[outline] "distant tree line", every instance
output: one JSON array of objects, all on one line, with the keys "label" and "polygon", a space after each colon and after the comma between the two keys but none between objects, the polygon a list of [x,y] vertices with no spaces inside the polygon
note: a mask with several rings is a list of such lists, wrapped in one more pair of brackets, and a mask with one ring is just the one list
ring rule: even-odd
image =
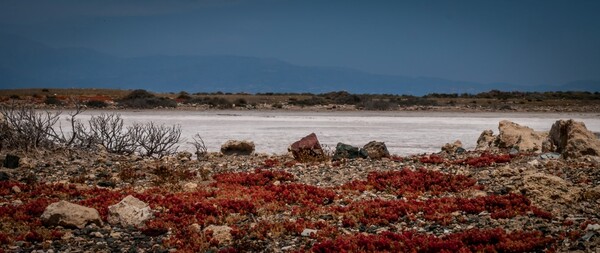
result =
[{"label": "distant tree line", "polygon": [[[282,108],[284,104],[303,107],[312,106],[339,105],[352,105],[359,109],[368,110],[393,110],[400,107],[419,106],[453,105],[453,102],[444,102],[440,105],[440,99],[480,99],[513,100],[541,101],[550,100],[600,100],[600,92],[570,91],[530,92],[493,90],[476,94],[466,93],[432,93],[422,96],[387,94],[354,94],[344,91],[337,91],[318,94],[308,93],[258,93],[254,94],[244,93],[226,93],[222,92],[204,93],[190,93],[182,91],[177,94],[171,92],[171,97],[161,97],[145,90],[141,89],[132,91],[124,97],[115,100],[117,106],[125,108],[143,109],[166,108],[175,108],[179,104],[205,105],[210,108],[221,109],[230,109],[236,107],[255,107],[258,101],[252,96],[275,97],[267,101],[275,108]],[[44,98],[44,104],[60,106],[65,104],[64,99],[55,95],[37,96],[35,98]],[[91,100],[82,103],[89,108],[103,108],[108,106],[107,101]],[[8,99],[16,100],[21,99],[19,95],[11,95]]]},{"label": "distant tree line", "polygon": [[426,98],[471,98],[494,99],[506,100],[507,99],[524,99],[547,100],[555,99],[576,100],[600,100],[600,92],[576,91],[559,91],[537,92],[506,91],[492,90],[487,92],[483,92],[476,94],[464,93],[460,94],[454,93],[447,94],[441,93],[431,93],[423,97]]}]

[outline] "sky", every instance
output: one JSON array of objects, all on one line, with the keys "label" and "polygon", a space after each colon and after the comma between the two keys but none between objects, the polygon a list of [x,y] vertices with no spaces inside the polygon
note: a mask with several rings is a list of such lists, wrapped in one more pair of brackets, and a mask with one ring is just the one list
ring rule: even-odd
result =
[{"label": "sky", "polygon": [[600,1],[587,0],[486,0],[444,1],[428,0],[400,1],[306,0],[302,1],[282,0],[103,0],[0,0],[0,31],[26,37],[54,47],[85,47],[121,57],[157,55],[205,55],[220,54],[275,58],[298,65],[347,67],[378,74],[432,77],[483,83],[504,82],[521,85],[562,84],[577,80],[600,80]]}]

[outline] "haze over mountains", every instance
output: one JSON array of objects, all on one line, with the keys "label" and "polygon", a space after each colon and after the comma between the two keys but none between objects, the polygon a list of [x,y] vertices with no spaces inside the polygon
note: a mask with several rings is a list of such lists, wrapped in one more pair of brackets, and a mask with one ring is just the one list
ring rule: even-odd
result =
[{"label": "haze over mountains", "polygon": [[429,93],[476,93],[495,89],[509,91],[513,90],[526,91],[555,91],[559,90],[600,91],[600,81],[588,80],[578,80],[558,86],[545,85],[531,86],[521,86],[503,83],[486,84],[430,77],[413,77],[394,75],[379,75],[348,68],[305,66],[294,65],[277,59],[236,56],[230,55],[174,56],[159,55],[127,58],[114,56],[85,48],[53,48],[38,42],[8,34],[0,34],[0,87],[5,89],[14,88],[69,88],[74,87],[136,89],[145,89],[160,92],[175,92],[183,90],[191,92],[247,92],[251,93],[264,92],[304,92],[319,93],[331,91],[345,90],[354,93],[383,93],[423,95]]}]

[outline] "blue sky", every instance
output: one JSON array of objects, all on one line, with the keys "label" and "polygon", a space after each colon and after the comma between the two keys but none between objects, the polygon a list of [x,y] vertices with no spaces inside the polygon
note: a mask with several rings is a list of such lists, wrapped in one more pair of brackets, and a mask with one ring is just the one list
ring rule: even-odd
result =
[{"label": "blue sky", "polygon": [[224,54],[275,58],[301,65],[349,67],[373,73],[433,77],[486,83],[505,82],[523,85],[560,84],[576,80],[600,79],[600,1],[556,1],[552,0],[486,1],[357,1],[215,0],[127,1],[105,0],[0,0],[0,31],[20,35],[56,47],[84,47],[123,57],[154,55],[193,55]]}]

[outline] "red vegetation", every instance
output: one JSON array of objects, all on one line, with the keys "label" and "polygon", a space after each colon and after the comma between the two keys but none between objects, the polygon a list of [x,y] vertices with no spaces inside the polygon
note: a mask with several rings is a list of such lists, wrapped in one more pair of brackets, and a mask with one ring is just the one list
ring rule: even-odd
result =
[{"label": "red vegetation", "polygon": [[420,234],[409,232],[397,233],[385,232],[375,235],[367,235],[361,234],[345,236],[341,236],[332,240],[328,240],[318,243],[313,246],[312,251],[321,253],[330,252],[531,252],[540,251],[548,248],[553,242],[552,238],[543,236],[542,232],[516,232],[508,233],[501,229],[493,229],[487,230],[473,229],[464,232],[451,234],[443,237],[436,237],[432,235]]},{"label": "red vegetation", "polygon": [[[488,211],[493,219],[514,217],[520,215],[532,215],[551,220],[551,214],[536,207],[524,196],[519,194],[495,195],[473,198],[441,197],[446,193],[480,188],[472,178],[423,169],[415,170],[405,169],[394,171],[370,173],[365,180],[354,181],[337,188],[326,188],[296,183],[293,175],[285,171],[257,170],[251,172],[213,174],[216,181],[206,188],[190,192],[172,192],[164,188],[153,188],[141,193],[135,193],[129,189],[117,191],[96,188],[79,189],[72,185],[52,184],[34,184],[28,185],[10,181],[0,183],[0,198],[23,200],[22,204],[0,206],[0,244],[7,245],[19,240],[34,243],[60,239],[64,232],[42,226],[39,217],[50,203],[65,200],[97,209],[106,221],[107,208],[130,194],[149,204],[156,211],[155,216],[141,231],[148,236],[161,236],[171,230],[170,236],[162,240],[166,247],[174,247],[183,252],[201,252],[220,248],[225,252],[233,252],[237,249],[252,251],[264,250],[261,240],[272,240],[282,236],[298,236],[306,228],[317,229],[317,233],[299,242],[298,247],[319,252],[405,251],[414,252],[510,252],[539,251],[552,246],[552,239],[537,232],[516,231],[509,234],[502,229],[470,230],[441,237],[413,232],[370,234],[346,234],[339,226],[339,221],[344,229],[353,230],[374,225],[396,227],[396,222],[413,222],[418,219],[434,224],[447,225],[451,222],[462,223],[469,215]],[[369,190],[391,193],[403,197],[391,200],[350,200],[341,194],[351,192]],[[227,246],[213,238],[211,234],[196,231],[213,224],[231,226],[233,241]],[[283,220],[265,220],[264,217],[275,217],[287,212]],[[22,191],[17,193],[10,189],[17,185]],[[316,215],[325,215],[331,218],[316,219]],[[265,161],[265,165],[276,163]],[[425,194],[431,198],[420,198]]]},{"label": "red vegetation", "polygon": [[246,186],[264,186],[273,184],[276,181],[294,181],[294,177],[292,174],[282,171],[273,171],[256,169],[253,173],[247,173],[243,172],[235,173],[224,173],[212,176],[218,183],[227,184],[236,184]]},{"label": "red vegetation", "polygon": [[530,201],[522,195],[516,194],[511,194],[507,195],[493,195],[468,199],[464,198],[445,198],[431,199],[426,201],[408,200],[382,200],[378,199],[374,200],[358,201],[354,202],[347,206],[334,208],[334,210],[344,216],[343,224],[347,227],[354,227],[358,223],[365,225],[385,225],[399,221],[403,218],[415,217],[421,215],[425,219],[440,222],[443,224],[448,223],[452,218],[451,213],[458,211],[464,212],[468,214],[476,214],[486,211],[490,213],[492,218],[496,219],[503,218],[510,218],[520,215],[524,215],[531,211],[537,216],[543,218],[550,218],[552,217],[548,212],[542,211],[531,205]]},{"label": "red vegetation", "polygon": [[377,172],[370,172],[366,181],[354,181],[342,186],[342,188],[363,191],[369,189],[374,189],[378,191],[384,191],[395,194],[416,193],[430,192],[437,195],[446,192],[459,192],[471,188],[476,187],[476,180],[462,175],[451,175],[436,171],[421,169],[414,171],[405,168],[399,171]]},{"label": "red vegetation", "polygon": [[456,164],[469,165],[473,167],[484,167],[489,166],[494,164],[507,163],[511,161],[511,155],[505,154],[495,155],[487,152],[483,152],[479,157],[471,157],[463,159],[449,161],[437,155],[422,156],[419,160],[420,162],[428,164],[436,164],[449,163]]},{"label": "red vegetation", "polygon": [[264,162],[264,167],[269,168],[271,168],[279,165],[280,164],[278,160],[276,159],[266,159]]},{"label": "red vegetation", "polygon": [[479,168],[480,167],[486,167],[492,165],[492,164],[507,163],[511,161],[511,156],[507,154],[499,155],[495,155],[484,152],[478,157],[471,157],[466,159],[458,160],[457,160],[452,163],[459,164],[464,164],[469,165],[473,167]]},{"label": "red vegetation", "polygon": [[445,159],[439,156],[435,155],[432,155],[428,156],[424,156],[420,158],[420,162],[423,163],[434,164],[438,164],[445,163],[446,161]]}]

